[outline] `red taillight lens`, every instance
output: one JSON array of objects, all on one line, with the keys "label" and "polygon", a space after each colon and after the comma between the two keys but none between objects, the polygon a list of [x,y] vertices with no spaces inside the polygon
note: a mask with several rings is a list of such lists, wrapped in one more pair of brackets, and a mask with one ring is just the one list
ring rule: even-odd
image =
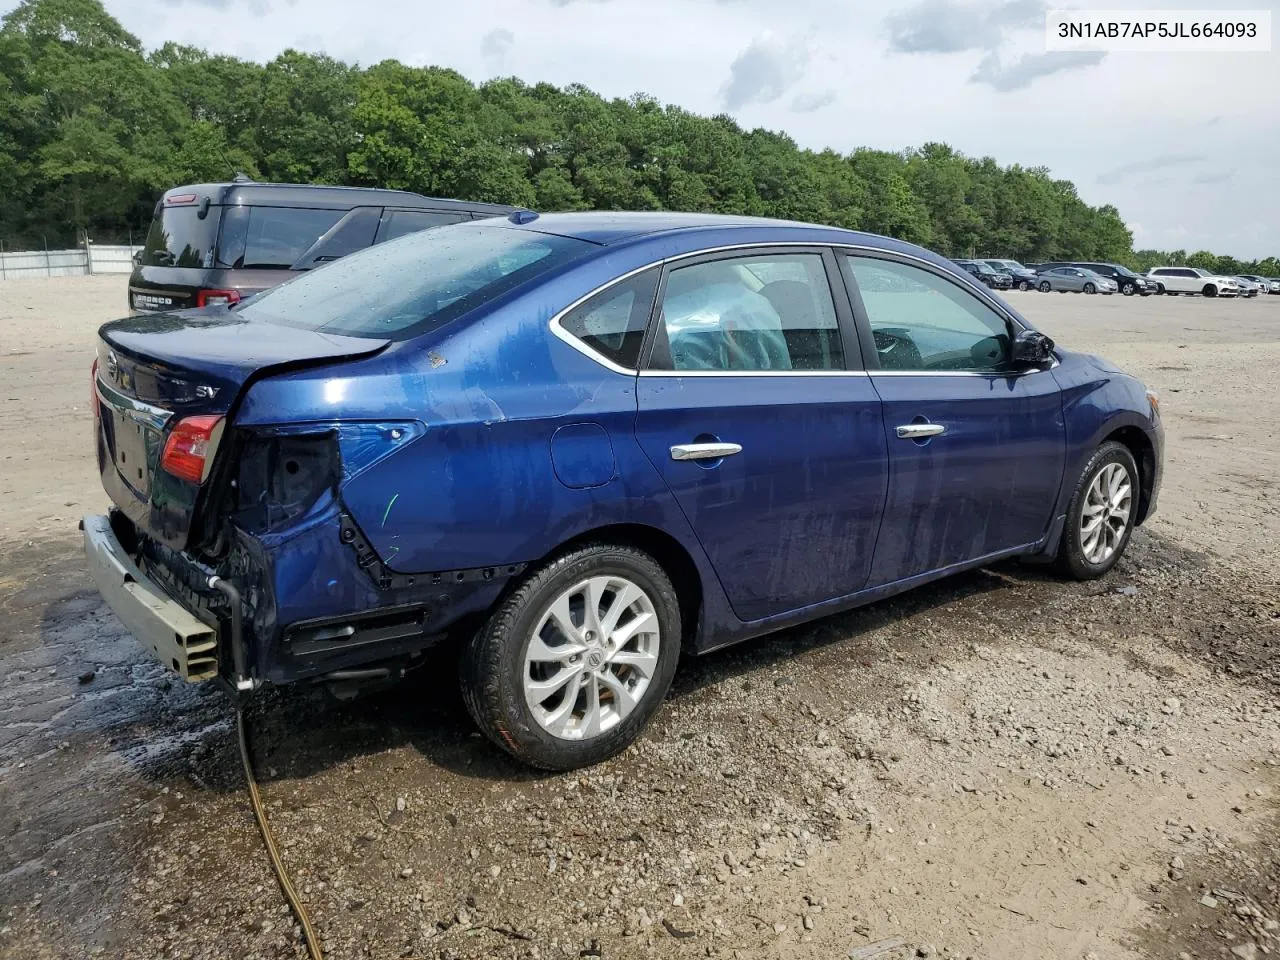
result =
[{"label": "red taillight lens", "polygon": [[161,466],[169,473],[181,479],[198,484],[206,478],[223,420],[221,416],[203,415],[184,418],[177,423],[166,440],[161,459]]},{"label": "red taillight lens", "polygon": [[210,289],[198,291],[196,297],[197,308],[216,305],[232,305],[238,303],[241,298],[240,292],[233,290],[219,290]]}]

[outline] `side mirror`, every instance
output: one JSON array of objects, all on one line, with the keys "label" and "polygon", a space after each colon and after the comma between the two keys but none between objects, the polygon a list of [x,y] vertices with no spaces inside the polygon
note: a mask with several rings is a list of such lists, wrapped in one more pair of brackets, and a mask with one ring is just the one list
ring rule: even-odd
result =
[{"label": "side mirror", "polygon": [[1046,335],[1034,330],[1024,330],[1013,340],[1012,357],[1013,362],[1020,365],[1041,366],[1050,362],[1053,358],[1054,341]]},{"label": "side mirror", "polygon": [[132,261],[137,265],[141,265],[142,261],[143,252],[144,251],[140,250],[135,252],[132,256]]}]

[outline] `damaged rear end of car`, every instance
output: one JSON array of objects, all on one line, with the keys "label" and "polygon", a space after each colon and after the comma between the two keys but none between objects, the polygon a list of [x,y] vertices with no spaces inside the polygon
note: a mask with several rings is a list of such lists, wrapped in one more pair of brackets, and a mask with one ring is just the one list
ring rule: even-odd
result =
[{"label": "damaged rear end of car", "polygon": [[[166,665],[190,681],[218,679],[237,691],[304,680],[326,681],[340,694],[398,678],[431,646],[487,607],[519,565],[455,568],[449,547],[417,552],[408,572],[395,564],[400,542],[391,513],[400,494],[421,497],[430,481],[392,457],[426,437],[431,348],[447,338],[438,330],[577,252],[556,239],[541,242],[545,264],[524,264],[525,248],[511,251],[505,274],[453,277],[444,269],[424,278],[417,244],[436,243],[458,263],[468,243],[405,238],[345,259],[238,305],[136,317],[107,324],[100,331],[91,387],[97,467],[113,509],[82,521],[89,564],[100,591],[133,634]],[[397,292],[355,282],[365,270],[405,272]],[[377,495],[346,496],[371,470],[378,474]],[[468,227],[461,237],[487,231],[472,247],[490,247],[492,228]]]}]

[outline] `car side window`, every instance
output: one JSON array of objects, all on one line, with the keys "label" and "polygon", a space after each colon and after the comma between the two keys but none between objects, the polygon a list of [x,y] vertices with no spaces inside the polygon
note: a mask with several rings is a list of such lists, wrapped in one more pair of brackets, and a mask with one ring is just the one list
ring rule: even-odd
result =
[{"label": "car side window", "polygon": [[832,295],[822,256],[814,252],[736,257],[709,261],[672,269],[667,278],[650,366],[656,370],[732,372],[845,369],[845,359]]},{"label": "car side window", "polygon": [[303,253],[293,265],[293,269],[307,269],[342,257],[372,245],[381,212],[378,207],[353,208]]},{"label": "car side window", "polygon": [[407,234],[434,227],[468,221],[471,217],[466,213],[412,210],[400,210],[388,209],[383,214],[376,241],[378,243],[386,242]]},{"label": "car side window", "polygon": [[578,305],[561,318],[560,325],[567,332],[617,365],[631,370],[638,367],[641,346],[653,303],[659,272],[659,268],[653,268],[611,286]]},{"label": "car side window", "polygon": [[847,259],[868,317],[880,366],[882,370],[928,372],[963,371],[1000,371],[1008,366],[1011,354],[1010,328],[1005,319],[970,293],[932,272],[901,262],[849,255]]}]

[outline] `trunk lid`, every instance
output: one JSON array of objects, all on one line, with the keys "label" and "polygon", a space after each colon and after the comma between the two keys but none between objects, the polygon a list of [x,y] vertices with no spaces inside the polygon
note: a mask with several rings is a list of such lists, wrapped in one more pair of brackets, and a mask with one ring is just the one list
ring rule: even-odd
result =
[{"label": "trunk lid", "polygon": [[94,390],[96,443],[99,470],[106,493],[137,527],[176,550],[186,547],[204,486],[170,474],[160,466],[165,443],[181,419],[196,416],[227,416],[252,380],[288,369],[348,360],[375,354],[390,342],[384,339],[342,336],[252,321],[224,307],[134,317],[105,324],[99,332]]}]

